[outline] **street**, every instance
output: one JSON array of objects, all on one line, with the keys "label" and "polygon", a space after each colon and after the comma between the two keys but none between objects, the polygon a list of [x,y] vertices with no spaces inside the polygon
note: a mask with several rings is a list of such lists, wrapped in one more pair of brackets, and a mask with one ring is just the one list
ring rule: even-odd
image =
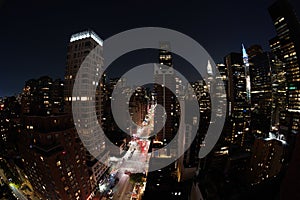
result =
[{"label": "street", "polygon": [[9,186],[16,197],[21,200],[27,200],[27,197],[20,191],[16,188],[14,184],[9,184]]},{"label": "street", "polygon": [[149,159],[151,155],[148,151],[150,144],[150,140],[147,140],[153,131],[153,121],[155,105],[151,105],[151,107],[148,111],[148,114],[145,118],[145,122],[144,126],[138,127],[135,133],[133,133],[133,139],[129,143],[129,149],[122,158],[118,159],[114,164],[114,169],[113,173],[118,172],[118,176],[119,180],[118,184],[113,188],[114,195],[113,199],[118,199],[127,200],[131,199],[131,196],[134,185],[130,182],[130,178],[128,174],[135,173],[147,173],[149,166]]},{"label": "street", "polygon": [[114,189],[116,191],[113,199],[117,200],[121,199],[123,200],[130,199],[131,194],[130,193],[132,187],[129,180],[130,180],[129,176],[125,174],[120,174],[121,177],[119,182]]}]

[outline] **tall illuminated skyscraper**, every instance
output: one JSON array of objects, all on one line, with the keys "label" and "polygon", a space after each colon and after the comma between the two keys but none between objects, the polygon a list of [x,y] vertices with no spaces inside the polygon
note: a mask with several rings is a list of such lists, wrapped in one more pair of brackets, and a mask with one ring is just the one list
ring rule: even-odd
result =
[{"label": "tall illuminated skyscraper", "polygon": [[[269,132],[271,128],[271,124],[272,96],[271,71],[271,55],[267,52],[263,52],[261,46],[259,51],[258,45],[255,45],[256,53],[252,52],[251,59],[249,59],[250,72],[251,82],[251,133],[257,136],[261,137],[265,137]],[[253,49],[252,45],[249,49]]]},{"label": "tall illuminated skyscraper", "polygon": [[243,60],[245,72],[246,86],[246,90],[247,100],[249,104],[251,101],[251,87],[250,76],[249,65],[250,67],[249,62],[248,55],[245,48],[243,44],[242,43],[242,48]]},{"label": "tall illuminated skyscraper", "polygon": [[[81,137],[85,146],[89,148],[89,151],[86,150],[87,162],[86,164],[89,170],[92,189],[94,190],[105,172],[108,168],[108,159],[109,153],[105,151],[105,140],[103,134],[99,133],[96,125],[93,121],[92,113],[95,109],[99,125],[102,121],[103,105],[102,101],[103,93],[101,89],[103,86],[101,81],[99,82],[94,81],[90,83],[89,80],[91,77],[95,79],[99,76],[103,66],[103,42],[99,36],[92,30],[89,30],[77,33],[72,35],[68,46],[67,59],[67,63],[65,75],[65,95],[66,111],[71,113],[72,105],[72,101],[80,104],[79,108],[81,112],[76,111],[82,116],[79,116],[80,120],[74,122],[77,126],[84,127],[88,130],[90,135],[93,139],[91,141],[88,137],[87,139]],[[73,96],[73,87],[77,73],[80,67],[84,67],[86,71],[76,79],[83,85],[80,91],[86,95],[81,97]],[[96,88],[92,92],[88,84],[93,84],[92,86]]]},{"label": "tall illuminated skyscraper", "polygon": [[[171,89],[175,92],[175,86],[176,82],[175,77],[172,60],[172,55],[170,51],[170,43],[166,42],[160,42],[159,59],[159,65],[155,65],[154,78],[156,82],[164,83],[161,85],[155,85],[154,89],[157,95],[157,104],[159,104],[165,108],[165,112],[161,111],[162,112],[158,111],[155,116],[155,120],[156,126],[153,127],[161,127],[162,119],[166,120],[165,126],[161,130],[157,130],[157,139],[160,141],[169,142],[174,136],[178,128],[178,124],[176,121],[176,94],[172,93]],[[167,89],[166,85],[167,85],[174,88]]]},{"label": "tall illuminated skyscraper", "polygon": [[[65,94],[66,108],[68,112],[71,112],[71,108],[72,100],[76,100],[76,97],[72,97],[73,87],[75,81],[76,75],[79,69],[89,53],[98,45],[102,47],[103,42],[99,36],[92,30],[87,30],[89,31],[85,31],[73,34],[70,39],[67,50],[67,56],[65,76]],[[99,66],[103,66],[103,58],[98,56],[103,54],[100,51],[94,61],[98,62]],[[101,108],[100,105],[96,107],[98,113]]]},{"label": "tall illuminated skyscraper", "polygon": [[273,5],[269,7],[269,12],[274,24],[277,34],[277,39],[276,44],[272,39],[274,50],[277,46],[277,52],[282,58],[282,60],[285,64],[285,68],[287,84],[287,94],[288,112],[286,117],[292,120],[285,125],[290,130],[287,132],[291,132],[294,134],[299,132],[298,124],[300,119],[300,104],[298,98],[300,94],[300,25],[298,20],[293,9],[287,0],[277,0]]},{"label": "tall illuminated skyscraper", "polygon": [[[275,37],[270,40],[269,41],[270,48],[273,55],[271,59],[272,69],[271,67],[272,81],[271,79],[272,85],[272,119],[271,124],[274,130],[278,129],[277,130],[283,125],[286,118],[287,100],[287,89],[286,72],[286,68],[285,70],[286,65],[283,61],[283,58],[281,50],[280,42],[278,38],[279,37]],[[281,131],[282,133],[282,128]]]},{"label": "tall illuminated skyscraper", "polygon": [[274,4],[269,7],[269,13],[276,29],[278,40],[278,46],[280,46],[280,52],[282,56],[282,60],[285,65],[285,72],[287,87],[287,110],[285,113],[283,122],[281,122],[279,132],[284,134],[288,142],[290,155],[288,158],[289,164],[283,184],[281,195],[281,199],[299,199],[300,197],[299,189],[300,185],[298,181],[300,177],[299,168],[300,163],[299,159],[300,145],[300,139],[299,134],[300,128],[299,124],[300,120],[300,103],[299,99],[300,95],[300,24],[292,7],[287,0],[277,0]]},{"label": "tall illuminated skyscraper", "polygon": [[[251,97],[247,93],[247,86],[245,70],[243,59],[243,55],[240,53],[231,53],[224,58],[226,67],[228,71],[228,95],[229,109],[228,113],[231,121],[232,131],[228,139],[231,143],[242,147],[247,139],[249,131],[250,111],[249,97]],[[246,56],[244,59],[246,63]]]}]

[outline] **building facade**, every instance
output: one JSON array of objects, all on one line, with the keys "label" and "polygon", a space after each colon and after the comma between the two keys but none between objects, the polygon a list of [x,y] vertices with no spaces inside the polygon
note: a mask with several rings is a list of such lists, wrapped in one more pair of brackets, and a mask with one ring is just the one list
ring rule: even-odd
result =
[{"label": "building facade", "polygon": [[62,81],[52,82],[52,79],[48,77],[41,77],[40,79],[27,81],[24,88],[22,96],[22,123],[24,127],[21,132],[22,136],[18,142],[19,150],[25,173],[32,184],[35,191],[44,199],[87,199],[91,194],[91,188],[88,170],[86,166],[86,161],[85,150],[77,133],[71,116],[63,111],[61,107],[64,89]]},{"label": "building facade", "polygon": [[[154,121],[155,122],[154,129],[157,134],[155,139],[161,141],[166,144],[172,140],[177,131],[179,126],[178,121],[177,115],[176,106],[179,102],[176,102],[176,95],[171,91],[175,91],[176,87],[175,88],[176,82],[175,75],[173,67],[172,59],[172,55],[170,51],[170,44],[167,42],[160,42],[159,59],[159,65],[155,65],[154,70],[154,78],[156,83],[161,83],[161,85],[155,84],[154,88],[156,95],[156,100],[157,104],[159,104],[164,107],[165,111],[161,110],[157,110]],[[157,130],[157,127],[163,127],[161,130]],[[165,121],[164,127],[161,122]]]},{"label": "building facade", "polygon": [[[85,137],[81,137],[83,143],[88,149],[86,149],[87,166],[89,170],[91,185],[94,191],[96,191],[97,185],[101,178],[108,169],[108,152],[105,151],[105,146],[106,142],[103,135],[99,131],[97,124],[102,125],[103,117],[103,99],[104,95],[103,90],[103,74],[100,78],[100,74],[103,73],[103,42],[99,36],[92,30],[88,30],[82,32],[76,33],[71,36],[68,46],[65,76],[65,89],[64,93],[65,103],[65,108],[67,113],[71,113],[73,103],[77,104],[79,109],[77,113],[79,120],[74,122],[77,127],[86,127],[79,130],[78,134],[82,136],[87,134],[85,130],[89,130],[89,137]],[[78,91],[81,95],[80,97],[76,96],[73,96],[73,88],[76,78],[80,85]],[[92,114],[95,109],[98,122],[94,122]],[[76,76],[80,68],[82,68],[82,72],[80,76]],[[88,138],[93,136],[92,140]]]},{"label": "building facade", "polygon": [[300,103],[299,99],[300,95],[300,23],[292,7],[287,0],[278,0],[269,7],[269,13],[273,22],[277,34],[278,50],[285,67],[286,87],[287,92],[286,97],[287,108],[280,116],[281,118],[280,122],[279,133],[284,135],[289,145],[289,152],[287,158],[288,162],[290,162],[282,185],[281,198],[286,199],[299,198],[300,194],[298,190],[300,184],[295,180],[298,180],[300,176],[299,170],[295,170],[300,163],[298,158],[299,152],[299,132],[300,110]]},{"label": "building facade", "polygon": [[224,58],[225,64],[228,71],[228,98],[229,108],[228,113],[231,123],[232,131],[230,135],[229,135],[231,143],[242,147],[249,136],[250,126],[250,110],[249,95],[247,89],[247,84],[244,65],[243,60],[243,55],[240,53],[231,53]]}]

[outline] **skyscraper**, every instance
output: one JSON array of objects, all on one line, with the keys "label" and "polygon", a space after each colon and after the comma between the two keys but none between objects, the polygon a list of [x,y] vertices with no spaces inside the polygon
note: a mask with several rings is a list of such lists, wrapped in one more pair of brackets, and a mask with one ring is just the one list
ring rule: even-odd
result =
[{"label": "skyscraper", "polygon": [[278,59],[281,61],[283,61],[283,57],[282,55],[280,42],[278,36],[275,37],[269,40],[269,44],[271,51],[277,58]]},{"label": "skyscraper", "polygon": [[245,73],[246,89],[246,98],[248,103],[252,102],[251,101],[251,84],[250,80],[249,61],[248,55],[245,48],[243,44],[242,45],[243,62],[244,66]]},{"label": "skyscraper", "polygon": [[285,72],[287,87],[287,109],[283,116],[283,119],[280,125],[280,133],[284,134],[289,145],[289,152],[288,161],[290,161],[285,178],[284,178],[281,196],[284,199],[289,199],[293,198],[296,199],[300,198],[300,194],[298,189],[300,185],[298,181],[300,176],[299,169],[300,162],[299,159],[299,132],[300,110],[300,103],[299,99],[300,93],[300,25],[298,20],[292,7],[287,0],[277,0],[274,4],[269,7],[269,12],[276,30],[279,43],[281,56],[285,66]]},{"label": "skyscraper", "polygon": [[43,77],[39,79],[27,81],[24,90],[23,98],[22,102],[23,106],[22,121],[24,128],[18,144],[24,166],[24,170],[29,179],[33,184],[35,191],[44,199],[87,199],[91,193],[91,187],[88,172],[86,165],[86,158],[84,149],[76,131],[70,114],[66,114],[60,109],[52,109],[58,104],[60,99],[63,98],[63,92],[64,88],[61,84],[60,87],[53,87],[52,79],[48,77]]},{"label": "skyscraper", "polygon": [[[247,84],[245,71],[245,67],[243,61],[243,55],[240,53],[231,53],[224,58],[226,67],[228,71],[228,90],[229,112],[229,116],[231,121],[232,131],[230,135],[229,135],[231,143],[240,146],[244,146],[245,141],[248,137],[250,122],[249,123],[250,117],[250,112],[249,95],[247,92]],[[246,58],[244,56],[244,62],[246,62]]]},{"label": "skyscraper", "polygon": [[[199,121],[199,126],[197,127],[187,123],[188,121],[197,120],[199,119],[195,118],[187,120],[186,121],[186,135],[187,133],[188,135],[189,131],[194,131],[196,130],[192,130],[196,128],[197,134],[190,146],[188,150],[185,152],[184,157],[184,161],[186,166],[193,167],[197,166],[203,160],[199,160],[199,150],[203,147],[205,146],[205,139],[207,132],[209,126],[211,121],[211,98],[209,89],[209,85],[203,80],[199,80],[192,83],[191,84],[193,91],[187,91],[185,96],[186,102],[187,102],[185,106],[188,107],[189,105],[189,101],[193,101],[193,95],[195,95],[198,101],[199,105],[199,109],[200,114]],[[191,118],[193,117],[195,116],[191,116]],[[205,160],[206,158],[202,159]]]},{"label": "skyscraper", "polygon": [[[108,160],[109,152],[105,152],[105,142],[103,134],[99,133],[95,123],[93,123],[93,118],[87,112],[92,113],[95,109],[99,125],[102,124],[103,102],[102,104],[103,93],[101,89],[103,86],[102,82],[96,82],[88,79],[92,77],[95,79],[100,76],[103,65],[103,42],[99,36],[93,30],[89,30],[77,33],[76,33],[71,36],[68,46],[67,59],[67,63],[65,75],[65,93],[66,111],[71,114],[72,102],[80,104],[79,108],[81,112],[78,112],[80,120],[74,122],[77,126],[84,127],[90,130],[89,134],[91,134],[93,138],[92,140],[84,138],[83,144],[90,150],[86,151],[87,163],[86,163],[89,170],[91,184],[94,190],[102,177],[108,168]],[[81,97],[73,96],[73,87],[77,73],[80,67],[84,67],[84,73],[76,79],[84,86],[80,87],[80,91],[86,95]],[[96,89],[91,92],[89,85],[90,84]],[[84,133],[77,133],[82,135]]]},{"label": "skyscraper", "polygon": [[[290,5],[287,0],[279,0],[269,7],[269,12],[274,24],[277,34],[278,41],[275,43],[273,38],[273,47],[275,53],[275,46],[278,53],[282,58],[285,64],[285,68],[287,84],[287,96],[288,110],[286,118],[291,120],[288,126],[289,132],[298,133],[299,129],[297,124],[300,119],[299,113],[300,111],[300,104],[298,99],[298,95],[300,94],[300,39],[300,25],[294,11]],[[288,137],[290,135],[285,135]]]},{"label": "skyscraper", "polygon": [[[164,107],[165,111],[159,110],[155,115],[155,124],[154,128],[157,127],[163,127],[157,125],[162,125],[163,118],[166,122],[162,129],[160,130],[155,129],[157,133],[156,139],[165,143],[167,143],[172,140],[178,128],[178,123],[176,120],[176,96],[171,90],[175,91],[175,85],[176,83],[172,60],[172,55],[170,51],[170,44],[167,42],[160,42],[159,59],[159,65],[155,65],[154,78],[156,82],[162,83],[162,85],[155,85],[154,89],[157,95],[156,97],[157,103]],[[170,89],[164,86],[172,87]]]},{"label": "skyscraper", "polygon": [[251,86],[251,132],[257,136],[261,136],[265,137],[271,129],[271,123],[272,101],[272,95],[271,72],[271,54],[265,52],[259,51],[249,59],[250,66]]},{"label": "skyscraper", "polygon": [[273,54],[270,59],[272,67],[271,68],[271,72],[272,76],[271,80],[272,84],[272,117],[271,121],[272,129],[277,130],[281,129],[281,133],[283,130],[280,126],[284,125],[286,115],[287,103],[287,86],[285,64],[283,61],[283,57],[281,52],[280,43],[278,37],[275,37],[269,41],[271,52]]}]

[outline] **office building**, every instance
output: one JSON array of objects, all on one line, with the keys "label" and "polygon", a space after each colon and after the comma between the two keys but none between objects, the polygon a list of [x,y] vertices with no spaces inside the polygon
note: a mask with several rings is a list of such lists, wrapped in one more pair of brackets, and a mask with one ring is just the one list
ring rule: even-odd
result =
[{"label": "office building", "polygon": [[[73,103],[77,104],[79,109],[77,112],[78,121],[74,122],[77,127],[85,127],[77,131],[80,136],[85,135],[82,141],[86,148],[87,165],[89,172],[92,187],[95,192],[97,185],[106,171],[108,170],[108,162],[109,152],[105,151],[105,140],[103,134],[100,133],[98,127],[97,129],[98,124],[102,125],[103,101],[103,74],[100,78],[100,74],[103,73],[103,42],[99,36],[92,30],[87,30],[72,35],[68,44],[67,57],[65,76],[65,88],[64,95],[66,112],[71,114],[72,104]],[[83,70],[81,75],[76,78],[81,85],[78,90],[82,96],[73,96],[73,87],[78,71],[81,66]],[[97,122],[93,121],[94,119],[92,115],[93,111],[96,111]],[[86,138],[86,132],[85,132],[88,128],[90,134]]]},{"label": "office building", "polygon": [[279,43],[282,60],[285,66],[285,72],[287,88],[287,110],[281,117],[279,132],[284,135],[289,145],[289,152],[287,158],[288,162],[290,162],[282,185],[281,198],[286,199],[294,198],[295,199],[300,198],[300,195],[298,189],[300,185],[296,180],[298,180],[300,176],[299,170],[297,170],[300,162],[298,158],[299,152],[299,132],[300,110],[300,103],[299,99],[300,93],[300,23],[292,7],[287,0],[278,0],[269,7],[269,13],[274,25]]},{"label": "office building", "polygon": [[287,89],[286,72],[285,68],[286,64],[283,61],[283,57],[281,53],[280,44],[280,43],[277,36],[269,41],[271,51],[272,55],[270,55],[270,62],[272,66],[271,69],[272,94],[272,106],[271,123],[272,129],[277,130],[281,129],[281,133],[284,128],[284,126],[279,126],[285,124],[285,119],[287,112],[286,113],[287,107]]},{"label": "office building", "polygon": [[[64,89],[63,85],[59,84],[60,87],[51,87],[54,85],[49,77],[43,77],[39,79],[27,81],[24,88],[22,102],[23,111],[22,116],[22,123],[24,127],[22,134],[18,142],[19,150],[25,173],[32,184],[35,191],[44,199],[88,199],[91,194],[91,187],[90,180],[86,164],[86,157],[84,148],[74,126],[73,120],[70,114],[66,114],[59,109],[54,109],[56,105],[55,101],[60,103]],[[60,94],[57,96],[52,94]]]},{"label": "office building", "polygon": [[[229,107],[228,112],[232,129],[232,133],[227,136],[231,143],[237,145],[241,147],[244,146],[245,142],[249,137],[250,119],[250,102],[249,85],[246,79],[245,68],[243,61],[243,55],[240,53],[231,53],[224,58],[224,59],[227,70],[228,76],[228,97],[227,95]],[[244,56],[244,62],[247,60]]]},{"label": "office building", "polygon": [[[176,101],[176,95],[171,91],[175,91],[176,80],[174,70],[173,71],[172,55],[170,51],[171,45],[167,42],[160,42],[159,59],[159,65],[155,65],[154,72],[154,78],[156,83],[162,83],[161,85],[155,84],[154,88],[156,95],[156,99],[157,103],[164,107],[165,111],[164,113],[162,110],[157,110],[157,113],[155,115],[155,122],[154,126],[155,132],[158,132],[156,136],[156,140],[162,141],[166,144],[172,140],[177,131],[179,126],[178,121],[176,107],[177,102]],[[166,121],[165,126],[161,126],[163,121]],[[157,130],[156,127],[163,127],[161,130]],[[172,87],[168,88],[164,86]]]},{"label": "office building", "polygon": [[300,33],[300,25],[298,20],[293,9],[287,0],[279,0],[269,7],[269,12],[275,27],[277,34],[277,43],[273,38],[272,43],[272,48],[274,52],[280,52],[276,54],[278,54],[282,59],[285,65],[285,73],[287,85],[287,106],[288,106],[285,118],[288,120],[290,119],[290,122],[286,121],[285,125],[283,125],[281,130],[289,139],[290,133],[294,134],[299,132],[299,129],[297,125],[300,118],[299,114],[300,108],[300,104],[298,98],[300,94],[300,89],[299,85],[300,81],[300,41],[299,37]]},{"label": "office building", "polygon": [[272,82],[271,70],[272,66],[271,57],[270,53],[266,52],[263,52],[261,48],[260,49],[254,56],[253,54],[250,60],[249,59],[250,65],[251,89],[251,130],[252,134],[261,136],[261,138],[264,133],[268,133],[271,129],[271,125],[272,121],[271,117],[272,113]]}]

